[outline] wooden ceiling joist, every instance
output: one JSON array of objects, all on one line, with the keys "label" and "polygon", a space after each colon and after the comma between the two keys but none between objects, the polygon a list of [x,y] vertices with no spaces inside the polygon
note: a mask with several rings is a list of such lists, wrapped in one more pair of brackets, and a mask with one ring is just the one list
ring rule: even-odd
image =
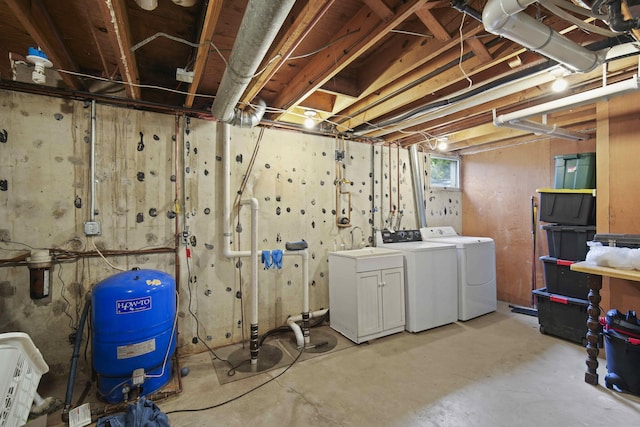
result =
[{"label": "wooden ceiling joist", "polygon": [[199,37],[199,44],[197,49],[196,58],[193,71],[194,73],[193,81],[189,84],[188,94],[185,101],[185,106],[190,107],[192,106],[206,67],[206,64],[210,50],[210,44],[222,8],[223,0],[211,0],[208,3],[202,30]]},{"label": "wooden ceiling joist", "polygon": [[[309,34],[316,25],[326,14],[333,4],[335,0],[309,1],[291,27],[280,39],[274,48],[270,49],[265,58],[266,65],[261,65],[259,69],[265,69],[261,74],[252,80],[241,100],[242,103],[249,104],[280,69],[291,56],[300,44]],[[272,61],[277,55],[278,59]]]},{"label": "wooden ceiling joist", "polygon": [[132,45],[131,40],[131,35],[125,0],[97,0],[111,43],[115,52],[119,52],[120,58],[118,65],[120,74],[125,84],[127,95],[131,98],[137,100],[141,99],[140,83],[138,69],[135,57],[131,50]]},{"label": "wooden ceiling joist", "polygon": [[[401,22],[425,4],[427,0],[411,0],[401,5],[395,12],[393,18],[383,22],[366,6],[360,9],[353,18],[348,21],[332,40],[337,41],[312,59],[288,86],[287,91],[283,93],[275,100],[274,105],[279,108],[286,109],[299,104],[314,91],[319,88],[335,75],[376,44]],[[350,38],[348,34],[354,34]]]},{"label": "wooden ceiling joist", "polygon": [[[42,2],[38,0],[27,2],[20,0],[6,0],[5,2],[12,11],[20,23],[27,31],[34,41],[43,51],[51,61],[55,68],[74,72],[78,72],[79,70],[61,38]],[[65,84],[76,90],[80,90],[84,89],[84,85],[77,77],[67,73],[61,72],[60,75]]]}]

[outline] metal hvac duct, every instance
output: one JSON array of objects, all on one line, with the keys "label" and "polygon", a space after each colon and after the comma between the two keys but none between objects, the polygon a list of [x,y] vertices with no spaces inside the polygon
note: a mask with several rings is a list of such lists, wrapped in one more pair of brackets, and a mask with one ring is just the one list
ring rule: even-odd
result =
[{"label": "metal hvac duct", "polygon": [[234,43],[230,58],[222,79],[212,107],[212,113],[219,121],[245,127],[258,124],[265,110],[260,106],[253,111],[246,112],[236,108],[237,104],[250,82],[296,0],[249,0],[246,11],[241,23],[238,35]]},{"label": "metal hvac duct", "polygon": [[587,72],[591,71],[601,64],[605,58],[605,51],[593,52],[572,41],[528,15],[524,11],[526,7],[536,2],[536,0],[489,0],[483,11],[482,18],[485,29],[489,32],[509,39],[525,47],[557,61],[571,70],[579,72]]}]

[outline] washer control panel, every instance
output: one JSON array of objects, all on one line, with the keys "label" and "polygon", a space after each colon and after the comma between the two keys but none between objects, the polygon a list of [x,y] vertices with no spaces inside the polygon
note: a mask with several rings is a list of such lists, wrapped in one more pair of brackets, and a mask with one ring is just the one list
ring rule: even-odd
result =
[{"label": "washer control panel", "polygon": [[386,244],[391,243],[416,242],[422,241],[422,236],[419,230],[402,230],[394,232],[388,230],[384,230],[380,232],[379,231],[382,243]]}]

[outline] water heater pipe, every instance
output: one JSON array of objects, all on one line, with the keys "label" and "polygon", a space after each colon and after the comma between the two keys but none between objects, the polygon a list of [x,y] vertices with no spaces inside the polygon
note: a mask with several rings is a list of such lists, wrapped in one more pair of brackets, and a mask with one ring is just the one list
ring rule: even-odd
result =
[{"label": "water heater pipe", "polygon": [[556,61],[573,71],[582,72],[592,71],[604,61],[606,51],[593,52],[567,38],[524,12],[527,7],[537,0],[488,0],[482,14],[482,18],[485,29],[489,32],[506,38]]},{"label": "water heater pipe", "polygon": [[[230,125],[226,123],[217,123],[217,130],[218,138],[222,140],[223,153],[223,255],[227,258],[242,258],[251,257],[257,259],[263,252],[257,248],[257,221],[258,203],[256,198],[251,201],[241,201],[241,204],[252,204],[251,233],[252,251],[235,251],[231,249],[231,208],[230,185],[231,164],[230,157]],[[303,313],[317,317],[317,312],[309,313],[309,296],[308,292],[309,280],[309,258],[308,249],[296,251],[285,251],[282,256],[302,256],[303,284]],[[251,323],[256,325],[255,332],[255,341],[257,346],[257,333],[258,315],[257,308],[258,296],[257,281],[258,271],[256,262],[255,276],[252,263],[252,285],[254,302]],[[297,342],[299,348],[305,344],[302,339]],[[257,364],[257,351],[254,360],[252,357],[252,364]],[[308,330],[305,336],[308,344]],[[252,341],[254,332],[252,327]],[[252,208],[255,202],[255,209]],[[254,239],[256,243],[254,249]]]}]

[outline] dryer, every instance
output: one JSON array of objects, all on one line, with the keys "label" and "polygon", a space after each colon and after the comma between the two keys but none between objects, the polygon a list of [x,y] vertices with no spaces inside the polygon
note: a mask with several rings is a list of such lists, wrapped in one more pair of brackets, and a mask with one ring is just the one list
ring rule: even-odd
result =
[{"label": "dryer", "polygon": [[377,246],[402,251],[404,258],[405,284],[405,330],[412,332],[418,332],[455,322],[458,316],[457,259],[456,248],[455,244],[423,241],[419,230],[407,230],[392,232],[386,230],[376,232],[376,240]]},{"label": "dryer", "polygon": [[454,228],[449,226],[429,227],[420,229],[423,240],[433,242],[455,244],[457,249],[458,269],[458,319],[464,321],[495,311],[497,307],[496,276],[495,245],[494,240],[488,237],[459,236]]}]

